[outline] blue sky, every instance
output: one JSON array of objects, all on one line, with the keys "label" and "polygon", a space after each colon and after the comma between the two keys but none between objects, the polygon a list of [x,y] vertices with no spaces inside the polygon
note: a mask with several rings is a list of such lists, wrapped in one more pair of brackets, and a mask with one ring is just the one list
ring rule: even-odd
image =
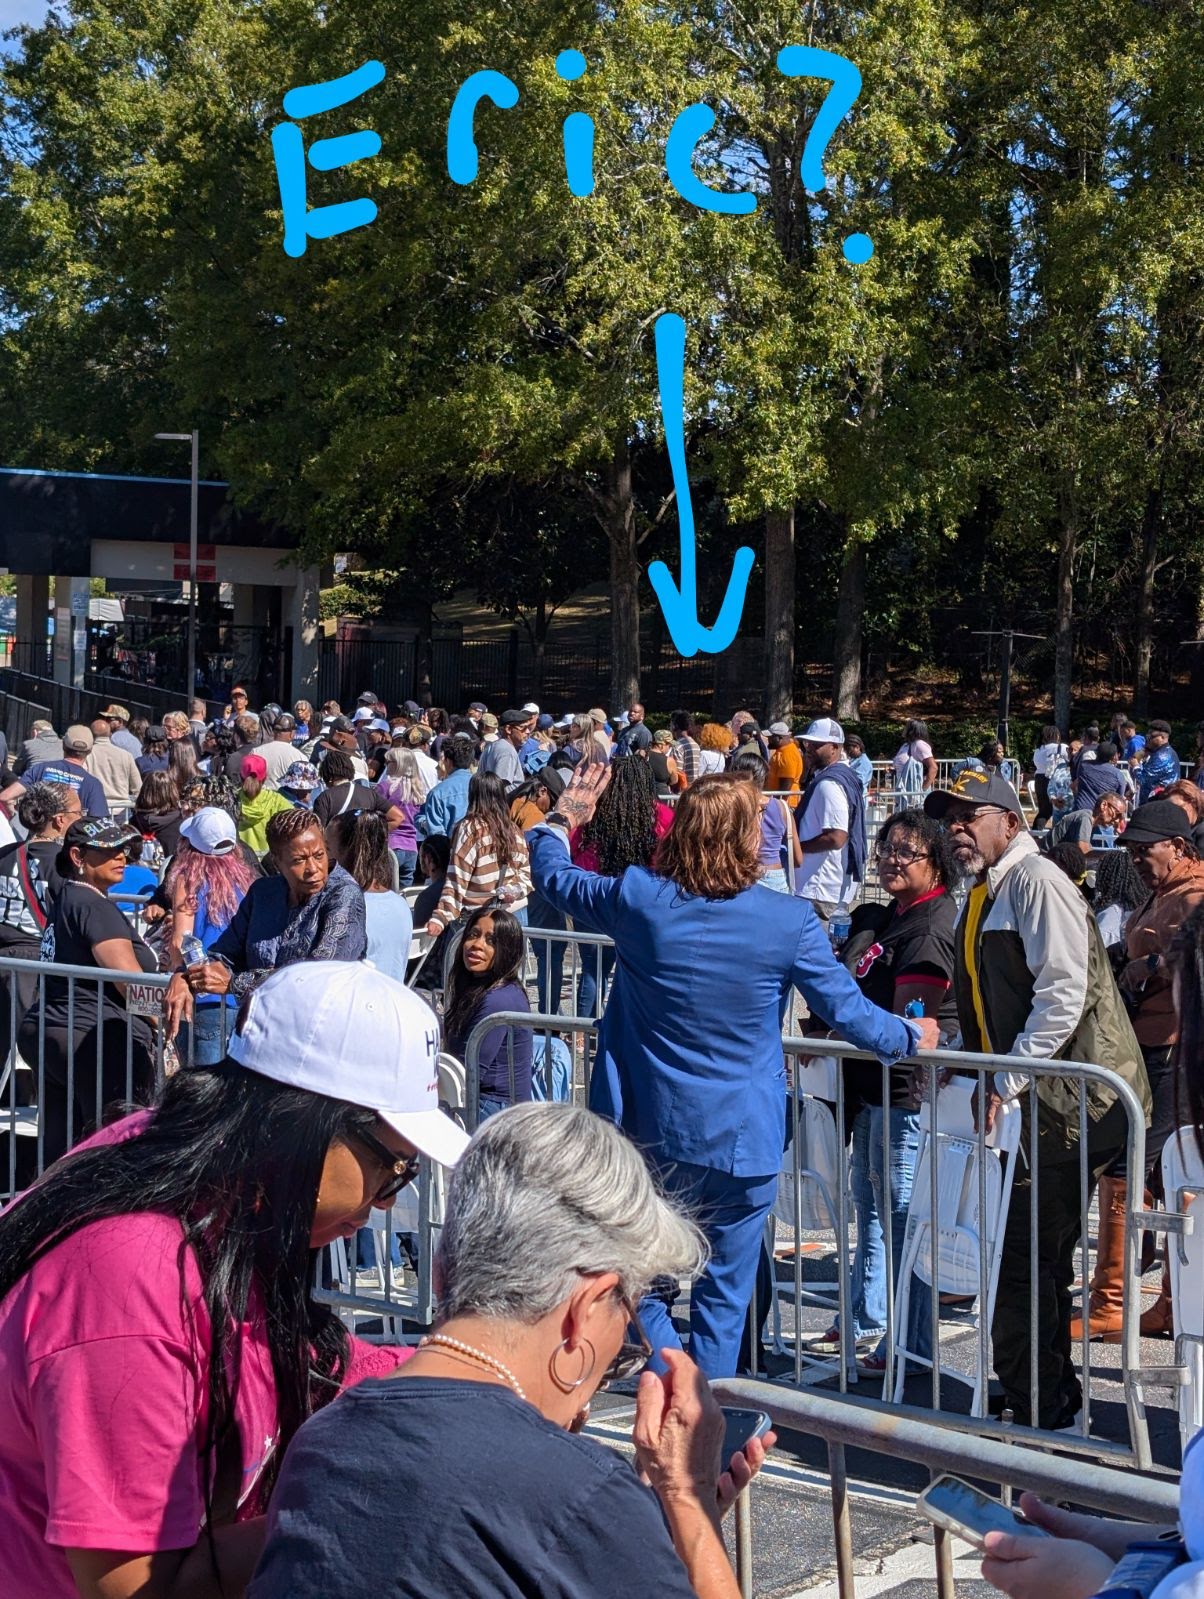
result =
[{"label": "blue sky", "polygon": [[[0,33],[21,24],[37,24],[42,21],[48,8],[46,0],[0,0]],[[0,39],[0,52],[11,50],[11,42]]]}]

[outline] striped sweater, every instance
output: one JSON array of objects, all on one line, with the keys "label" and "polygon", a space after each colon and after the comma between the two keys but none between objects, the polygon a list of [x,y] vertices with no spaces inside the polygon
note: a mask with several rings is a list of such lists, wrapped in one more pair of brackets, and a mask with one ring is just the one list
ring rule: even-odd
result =
[{"label": "striped sweater", "polygon": [[467,818],[457,829],[442,894],[431,919],[442,928],[454,923],[462,914],[476,909],[497,898],[505,909],[513,912],[526,906],[532,885],[527,846],[522,839],[507,865],[503,879],[490,833],[474,821]]}]

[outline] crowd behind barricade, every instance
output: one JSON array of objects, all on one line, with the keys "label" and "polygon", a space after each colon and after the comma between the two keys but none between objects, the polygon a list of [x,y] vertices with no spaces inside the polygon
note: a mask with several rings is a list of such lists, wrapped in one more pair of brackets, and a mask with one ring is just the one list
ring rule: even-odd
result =
[{"label": "crowd behind barricade", "polygon": [[[734,1595],[717,1519],[764,1458],[760,1443],[718,1468],[718,1421],[703,1382],[749,1365],[749,1331],[767,1312],[765,1233],[790,1135],[782,1034],[801,995],[806,1034],[840,1037],[874,1058],[840,1067],[856,1236],[843,1337],[839,1316],[814,1349],[853,1347],[864,1374],[884,1374],[920,1141],[922,1084],[907,1060],[942,1045],[1012,1058],[975,1091],[974,1121],[988,1133],[1011,1106],[1023,1117],[1026,1166],[1008,1208],[992,1326],[993,1414],[1046,1430],[1072,1427],[1083,1403],[1074,1342],[1122,1336],[1126,1210],[1158,1199],[1161,1151],[1190,1108],[1201,1121],[1199,984],[1180,980],[1204,944],[1203,788],[1184,778],[1165,723],[1045,734],[1028,778],[996,741],[954,764],[938,762],[923,722],[909,721],[888,764],[825,715],[799,733],[743,712],[701,725],[685,710],[650,728],[642,708],[555,717],[531,702],[496,716],[477,702],[461,716],[361,694],[355,708],[253,706],[239,684],[222,720],[178,713],[141,728],[115,703],[89,727],[36,724],[0,788],[0,956],[41,963],[0,976],[8,1107],[33,1100],[49,1174],[0,1219],[0,1508],[25,1594],[157,1595],[228,1592],[338,1596],[378,1583],[404,1593],[611,1592],[621,1577],[684,1595]],[[362,1347],[311,1294],[314,1248],[358,1234],[428,1158],[455,1166],[467,1139],[434,1102],[437,1051],[465,1060],[472,1042],[477,1133],[453,1180],[440,1245],[440,1321],[417,1350]],[[647,1365],[637,1396],[636,1453],[660,1504],[576,1432],[592,1392]],[[589,1109],[515,1104],[569,1097],[575,1065],[561,1039],[488,1021],[532,1009],[598,1019]],[[420,1458],[428,1516],[385,1538],[370,1511],[381,1467]],[[1126,1169],[1126,1106],[1107,1083],[1023,1074],[1023,1059],[1102,1065],[1129,1089],[1147,1124],[1144,1172]],[[160,1015],[128,1014],[121,981],[82,983],[61,968],[166,976]],[[1082,1171],[1101,1199],[1095,1274],[1078,1313],[1071,1291],[1082,1230]],[[940,1310],[918,1284],[897,1338],[924,1360]],[[512,1469],[488,1537],[476,1514],[503,1457]],[[1175,1334],[1166,1269],[1141,1333]],[[101,1248],[130,1291],[111,1302],[87,1267]],[[115,1442],[103,1417],[132,1384],[139,1394]],[[691,1282],[688,1335],[672,1317],[681,1281]],[[588,959],[565,966],[572,933],[596,938]],[[98,1129],[97,1105],[145,1106]],[[1000,1549],[991,1579],[1014,1590]]]}]

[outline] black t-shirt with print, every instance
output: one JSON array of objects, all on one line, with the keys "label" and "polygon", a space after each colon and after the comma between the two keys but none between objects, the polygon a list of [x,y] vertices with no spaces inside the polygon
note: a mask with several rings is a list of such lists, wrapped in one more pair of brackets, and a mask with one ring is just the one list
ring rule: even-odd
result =
[{"label": "black t-shirt with print", "polygon": [[[957,1031],[957,1009],[952,987],[956,909],[952,896],[939,889],[900,914],[894,902],[861,905],[852,914],[850,934],[840,956],[867,999],[888,1011],[894,1008],[896,987],[902,983],[932,985],[932,998],[925,1006],[926,1013],[936,1015],[944,1034],[951,1035]],[[864,1104],[881,1104],[881,1066],[870,1062],[852,1061],[845,1068],[846,1095]],[[908,1097],[911,1075],[910,1070],[891,1071],[891,1103],[902,1104]]]},{"label": "black t-shirt with print", "polygon": [[[136,933],[118,906],[102,894],[81,883],[69,880],[62,886],[55,901],[53,915],[42,938],[42,960],[62,965],[97,967],[92,946],[110,940],[129,940],[142,971],[150,974],[157,970],[157,956]],[[71,1008],[71,1023],[77,1032],[92,1029],[97,1023],[97,984],[82,978],[75,982],[74,1002]],[[45,983],[45,1019],[48,1026],[64,1027],[68,1025],[68,978],[48,976]],[[124,1018],[125,1010],[121,992],[111,983],[104,983],[103,1015],[106,1021]]]},{"label": "black t-shirt with print", "polygon": [[352,783],[342,782],[325,789],[314,801],[313,812],[324,826],[337,815],[347,812],[375,812],[385,815],[392,806],[386,797],[370,784],[358,780]]}]

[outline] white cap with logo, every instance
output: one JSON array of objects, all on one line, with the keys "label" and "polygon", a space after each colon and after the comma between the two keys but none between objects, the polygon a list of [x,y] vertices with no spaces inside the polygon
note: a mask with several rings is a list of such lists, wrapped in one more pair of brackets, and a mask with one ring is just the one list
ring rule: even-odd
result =
[{"label": "white cap with logo", "polygon": [[453,1166],[468,1143],[468,1134],[438,1108],[437,1058],[441,1033],[436,1015],[412,990],[378,970],[358,962],[304,961],[278,969],[251,993],[229,1045],[229,1057],[269,1079],[370,1109],[421,1152],[445,1166]]},{"label": "white cap with logo", "polygon": [[238,843],[236,824],[226,811],[218,807],[206,806],[197,811],[180,825],[179,834],[191,847],[206,855],[221,855],[231,853]]},{"label": "white cap with logo", "polygon": [[531,700],[521,706],[521,710],[525,714],[538,716],[540,713],[540,707]]},{"label": "white cap with logo", "polygon": [[798,735],[802,742],[828,743],[842,745],[846,742],[844,732],[840,724],[831,718],[821,718],[812,722],[804,734]]}]

